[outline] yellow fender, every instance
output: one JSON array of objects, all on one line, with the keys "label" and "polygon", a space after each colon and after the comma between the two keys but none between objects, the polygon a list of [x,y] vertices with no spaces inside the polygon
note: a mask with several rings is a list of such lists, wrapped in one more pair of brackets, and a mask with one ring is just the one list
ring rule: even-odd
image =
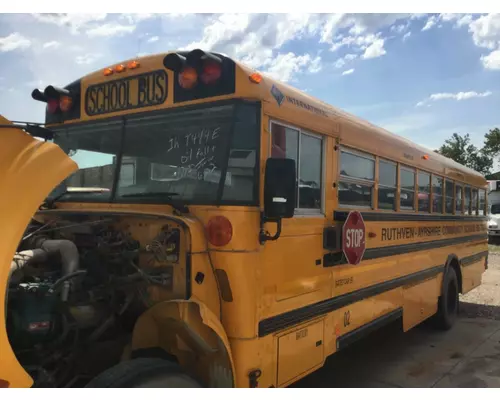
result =
[{"label": "yellow fender", "polygon": [[[0,299],[5,299],[10,265],[17,247],[30,220],[44,199],[55,186],[76,170],[77,166],[57,145],[35,139],[20,129],[4,127],[0,129],[0,218],[2,229],[2,239],[0,243]],[[0,386],[17,387],[30,387],[33,383],[32,379],[21,366],[15,356],[8,340],[5,322],[5,306],[1,305],[0,310]],[[0,125],[13,125],[7,120],[0,115]]]},{"label": "yellow fender", "polygon": [[197,299],[192,298],[188,300],[178,300],[161,302],[148,309],[138,320],[134,328],[131,345],[131,351],[142,349],[159,348],[176,357],[180,364],[187,371],[193,373],[206,387],[235,387],[234,363],[228,338],[220,321],[214,313],[204,304]]}]

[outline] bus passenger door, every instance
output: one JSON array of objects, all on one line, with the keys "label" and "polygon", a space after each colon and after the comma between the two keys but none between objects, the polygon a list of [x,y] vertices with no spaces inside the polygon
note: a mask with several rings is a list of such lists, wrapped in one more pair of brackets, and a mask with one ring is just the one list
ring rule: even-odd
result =
[{"label": "bus passenger door", "polygon": [[[325,183],[327,138],[281,123],[271,121],[269,125],[270,139],[270,150],[266,151],[271,158],[290,158],[296,160],[297,180],[297,197],[295,214],[293,218],[282,220],[282,229],[280,238],[275,241],[267,241],[264,247],[266,266],[263,270],[264,294],[264,316],[275,315],[315,303],[330,297],[331,291],[331,271],[323,267],[323,230],[326,223],[325,189],[329,187]],[[269,232],[274,234],[275,224],[267,224]]]}]

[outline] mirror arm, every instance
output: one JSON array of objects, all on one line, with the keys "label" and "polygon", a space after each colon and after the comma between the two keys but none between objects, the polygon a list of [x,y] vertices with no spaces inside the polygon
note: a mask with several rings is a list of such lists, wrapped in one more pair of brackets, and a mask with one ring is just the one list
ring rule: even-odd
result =
[{"label": "mirror arm", "polygon": [[[274,241],[278,239],[280,237],[281,233],[282,224],[281,222],[281,218],[277,219],[269,219],[265,217],[263,213],[261,213],[259,238],[260,244],[264,244],[267,241]],[[277,225],[277,230],[275,234],[276,235],[271,236],[267,234],[267,233],[264,229],[264,224],[267,222],[275,222]]]}]

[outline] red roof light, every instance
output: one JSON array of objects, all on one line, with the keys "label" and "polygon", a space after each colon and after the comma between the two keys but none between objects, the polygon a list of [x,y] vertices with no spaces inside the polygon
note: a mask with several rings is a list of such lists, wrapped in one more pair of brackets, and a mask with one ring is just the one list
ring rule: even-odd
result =
[{"label": "red roof light", "polygon": [[215,83],[221,76],[222,71],[221,68],[221,64],[217,62],[209,61],[208,61],[204,63],[201,75],[201,81],[205,84],[209,85]]}]

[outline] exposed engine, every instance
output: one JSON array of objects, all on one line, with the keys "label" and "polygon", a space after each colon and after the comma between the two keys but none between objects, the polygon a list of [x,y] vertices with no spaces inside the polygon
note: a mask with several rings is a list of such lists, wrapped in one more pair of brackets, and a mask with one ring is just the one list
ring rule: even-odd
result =
[{"label": "exposed engine", "polygon": [[7,301],[7,328],[12,347],[21,364],[33,377],[37,387],[80,387],[98,373],[118,362],[130,337],[136,319],[153,302],[147,293],[153,287],[165,292],[167,298],[178,295],[173,289],[173,277],[174,265],[179,262],[180,230],[165,226],[151,238],[141,238],[142,243],[132,237],[131,232],[115,221],[103,220],[80,222],[51,220],[43,223],[35,222],[29,226],[12,262]]}]

